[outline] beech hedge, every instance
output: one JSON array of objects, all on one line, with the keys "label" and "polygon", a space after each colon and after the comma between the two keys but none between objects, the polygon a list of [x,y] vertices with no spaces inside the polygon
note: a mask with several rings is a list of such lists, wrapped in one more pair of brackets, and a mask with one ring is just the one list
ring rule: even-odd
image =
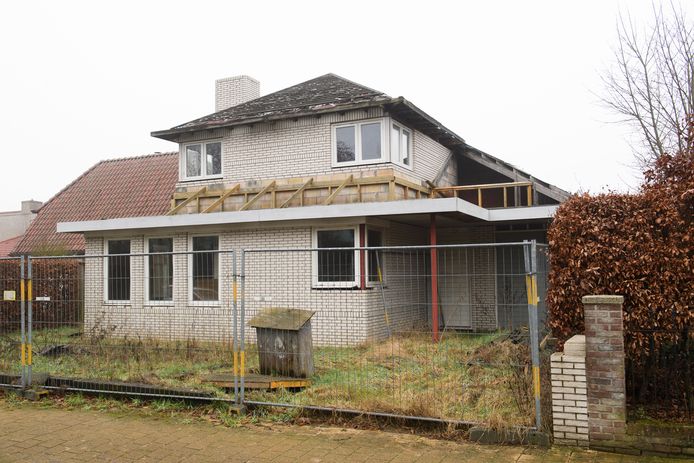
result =
[{"label": "beech hedge", "polygon": [[627,354],[633,359],[643,358],[662,346],[680,342],[694,326],[694,251],[692,246],[694,235],[694,149],[673,155],[664,155],[657,159],[652,169],[645,172],[645,182],[635,194],[606,193],[594,195],[584,194],[574,195],[559,207],[548,233],[551,266],[547,298],[550,328],[562,343],[572,335],[582,333],[584,328],[582,296],[593,294],[615,294],[624,296],[624,321]]}]

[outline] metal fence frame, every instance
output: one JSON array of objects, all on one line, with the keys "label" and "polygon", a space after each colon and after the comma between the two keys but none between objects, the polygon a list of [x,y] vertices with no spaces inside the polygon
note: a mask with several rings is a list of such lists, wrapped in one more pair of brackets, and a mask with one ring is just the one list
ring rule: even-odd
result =
[{"label": "metal fence frame", "polygon": [[[542,268],[543,260],[538,265],[538,252],[543,252],[546,246],[537,244],[534,240],[521,242],[409,246],[394,246],[339,248],[266,248],[219,251],[181,251],[157,253],[131,253],[127,256],[144,258],[155,255],[189,255],[204,252],[231,255],[231,279],[232,345],[229,363],[233,373],[233,399],[213,398],[208,399],[229,402],[238,405],[261,405],[342,411],[392,417],[411,418],[428,421],[442,421],[441,419],[423,416],[406,416],[393,413],[384,413],[326,407],[315,405],[298,405],[288,403],[246,400],[246,306],[247,254],[289,251],[314,252],[335,250],[360,252],[398,250],[409,250],[430,251],[433,255],[439,250],[452,249],[522,247],[525,273],[533,388],[535,429],[541,429],[539,338],[540,334],[538,307],[542,302],[539,295],[543,292],[542,278],[546,276],[546,265]],[[33,385],[33,366],[32,351],[34,316],[33,274],[35,261],[66,259],[101,259],[123,254],[101,254],[80,256],[30,256],[10,259],[20,260],[21,293],[20,297],[21,327],[21,383],[12,387],[27,388]],[[208,400],[203,397],[169,394],[154,394],[108,391],[76,387],[57,387],[43,385],[39,387],[93,393],[109,393],[125,395],[138,395],[162,398]],[[240,251],[240,265],[237,269],[237,255]],[[220,271],[220,301],[222,283]]]}]

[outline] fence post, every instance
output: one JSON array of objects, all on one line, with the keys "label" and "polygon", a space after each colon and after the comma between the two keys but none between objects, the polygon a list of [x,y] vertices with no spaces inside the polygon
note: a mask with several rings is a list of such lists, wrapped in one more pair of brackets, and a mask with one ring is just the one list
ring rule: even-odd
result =
[{"label": "fence post", "polygon": [[243,406],[245,398],[245,325],[246,327],[245,318],[245,256],[246,252],[244,248],[241,251],[241,261],[240,288],[241,298],[240,321],[240,352],[239,356],[240,358],[239,365],[240,387],[240,405]]},{"label": "fence post", "polygon": [[528,321],[529,325],[532,368],[533,388],[535,404],[535,424],[537,431],[541,430],[540,370],[539,351],[538,301],[537,282],[537,250],[536,241],[524,241],[524,254],[526,278],[526,286],[528,305]]},{"label": "fence post", "polygon": [[32,381],[32,340],[33,306],[32,298],[33,300],[32,279],[32,259],[30,255],[28,258],[26,291],[27,295],[28,312],[27,321],[27,343],[26,347],[27,365],[27,376],[26,387],[31,387]]},{"label": "fence post", "polygon": [[626,404],[623,325],[622,312],[623,296],[609,295],[591,295],[583,297],[586,344],[586,374],[589,428],[589,438],[592,446],[597,441],[617,441],[624,437],[626,429]]},{"label": "fence post", "polygon": [[20,346],[21,350],[20,354],[21,364],[21,378],[20,383],[22,388],[26,387],[26,323],[25,312],[26,308],[25,297],[25,257],[21,255],[20,260],[20,313],[21,335],[21,339]]},{"label": "fence post", "polygon": [[232,250],[232,313],[233,323],[232,334],[233,338],[232,341],[234,388],[234,400],[236,404],[239,404],[239,394],[238,371],[238,322],[237,318],[238,314],[238,297],[236,256],[236,252]]}]

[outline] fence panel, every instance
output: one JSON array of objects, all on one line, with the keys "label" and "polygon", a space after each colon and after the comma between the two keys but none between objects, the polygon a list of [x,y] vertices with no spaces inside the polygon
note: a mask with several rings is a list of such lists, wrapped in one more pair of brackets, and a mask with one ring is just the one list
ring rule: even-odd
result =
[{"label": "fence panel", "polygon": [[24,258],[0,258],[0,386],[9,387],[16,387],[21,386],[25,355],[25,314],[23,296]]},{"label": "fence panel", "polygon": [[[321,407],[492,424],[534,426],[536,422],[529,326],[529,303],[526,280],[529,275],[524,262],[526,243],[485,245],[243,250],[241,272],[244,296],[241,311],[241,348],[245,355],[246,374],[241,390],[246,403]],[[288,386],[277,390],[264,387],[271,377]]]},{"label": "fence panel", "polygon": [[[233,350],[235,306],[232,296],[232,285],[235,278],[234,253],[217,251],[129,253],[129,247],[117,241],[109,241],[109,254],[95,256],[30,257],[29,276],[33,284],[33,298],[29,300],[30,328],[28,334],[33,345],[33,361],[30,367],[30,382],[47,388],[160,397],[235,400],[233,369]],[[171,249],[173,243],[149,239],[150,249]]]},{"label": "fence panel", "polygon": [[689,423],[694,423],[694,327],[684,325],[680,330],[651,329],[631,330],[627,332],[625,341],[627,345],[637,345],[641,347],[636,354],[631,348],[626,360],[626,382],[628,417],[631,421],[648,420],[659,420]]}]

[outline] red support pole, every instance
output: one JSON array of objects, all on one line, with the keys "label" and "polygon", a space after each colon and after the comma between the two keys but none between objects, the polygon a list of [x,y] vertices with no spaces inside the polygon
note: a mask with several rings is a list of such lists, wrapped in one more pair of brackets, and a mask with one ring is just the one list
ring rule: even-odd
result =
[{"label": "red support pole", "polygon": [[[438,281],[438,273],[437,250],[435,247],[430,248],[431,282],[432,319],[433,337],[433,342],[438,342],[439,338],[439,321]],[[437,242],[436,217],[435,214],[430,214],[430,246],[436,246]]]},{"label": "red support pole", "polygon": [[[365,252],[362,248],[359,252],[360,260],[359,266],[360,274],[360,289],[366,289],[366,271]],[[365,224],[359,224],[359,247],[365,247],[366,235],[366,229]]]}]

